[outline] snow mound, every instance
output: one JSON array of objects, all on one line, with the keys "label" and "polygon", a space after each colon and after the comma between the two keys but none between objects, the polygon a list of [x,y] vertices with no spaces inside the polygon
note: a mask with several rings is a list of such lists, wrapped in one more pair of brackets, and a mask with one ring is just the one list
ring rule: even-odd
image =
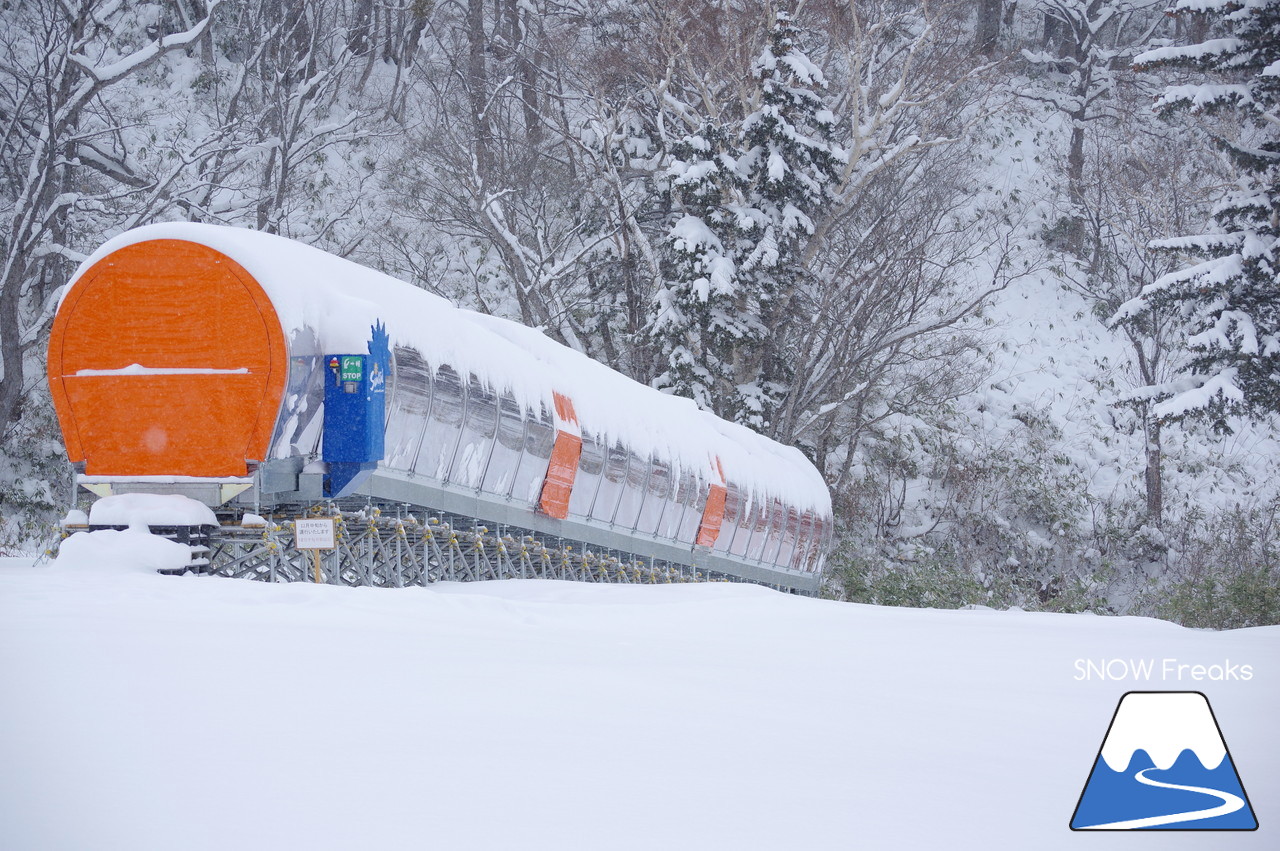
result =
[{"label": "snow mound", "polygon": [[132,527],[126,530],[100,530],[92,532],[78,532],[63,541],[54,564],[61,568],[103,570],[122,570],[151,573],[161,570],[177,570],[187,566],[191,560],[191,547],[153,535],[140,528]]},{"label": "snow mound", "polygon": [[[879,608],[804,598],[736,584],[606,585],[538,580],[436,584],[429,588],[373,589],[43,568],[0,560],[0,826],[3,848],[132,851],[507,849],[550,851],[945,849],[959,851],[1012,847],[1078,851],[1082,841],[1066,825],[1120,692],[1137,688],[1187,688],[1188,682],[1078,681],[1073,659],[1239,660],[1259,669],[1253,680],[1213,683],[1212,701],[1254,801],[1280,801],[1280,738],[1274,735],[1280,680],[1273,671],[1280,626],[1213,633],[1140,618]],[[1165,851],[1224,847],[1194,830],[1148,843]],[[1266,827],[1231,839],[1233,849],[1273,849]],[[79,540],[166,543],[135,532],[97,532]],[[1133,744],[1155,745],[1155,737],[1136,729]]]},{"label": "snow mound", "polygon": [[92,525],[141,527],[160,526],[179,526],[218,525],[217,517],[211,509],[199,501],[180,495],[164,495],[137,493],[104,497],[96,501],[90,510],[89,521]]}]

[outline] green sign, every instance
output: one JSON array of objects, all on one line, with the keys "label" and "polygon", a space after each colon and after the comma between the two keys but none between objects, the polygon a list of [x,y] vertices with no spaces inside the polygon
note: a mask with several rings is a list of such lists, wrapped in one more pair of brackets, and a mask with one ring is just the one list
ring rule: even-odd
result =
[{"label": "green sign", "polygon": [[363,369],[363,356],[342,356],[341,361],[340,376],[340,380],[344,382],[351,381],[361,381]]}]

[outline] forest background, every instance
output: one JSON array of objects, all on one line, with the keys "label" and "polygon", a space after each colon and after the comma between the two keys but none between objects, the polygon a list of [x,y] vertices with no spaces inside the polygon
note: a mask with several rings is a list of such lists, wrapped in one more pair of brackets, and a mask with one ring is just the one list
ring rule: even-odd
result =
[{"label": "forest background", "polygon": [[57,297],[80,261],[107,237],[149,221],[192,220],[256,228],[308,242],[480,310],[518,320],[627,374],[802,449],[823,471],[834,496],[839,543],[829,562],[826,593],[845,600],[923,606],[973,605],[1162,616],[1195,626],[1231,627],[1280,622],[1280,343],[1274,258],[1280,208],[1280,5],[1273,0],[801,0],[0,0],[0,427],[0,550],[39,547],[64,511],[70,476],[45,386],[42,358]]}]

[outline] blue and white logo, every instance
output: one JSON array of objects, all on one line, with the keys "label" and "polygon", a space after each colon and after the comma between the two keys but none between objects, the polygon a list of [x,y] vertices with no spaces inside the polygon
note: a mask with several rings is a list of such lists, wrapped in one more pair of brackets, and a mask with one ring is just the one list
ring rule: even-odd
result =
[{"label": "blue and white logo", "polygon": [[1254,830],[1259,826],[1207,698],[1200,692],[1128,692],[1121,698],[1071,821],[1072,830]]}]

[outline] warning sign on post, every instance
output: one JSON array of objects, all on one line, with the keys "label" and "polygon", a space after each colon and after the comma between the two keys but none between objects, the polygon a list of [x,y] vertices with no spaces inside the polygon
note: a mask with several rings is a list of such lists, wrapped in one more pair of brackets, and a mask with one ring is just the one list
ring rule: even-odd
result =
[{"label": "warning sign on post", "polygon": [[336,548],[334,518],[298,518],[295,522],[295,545],[298,550],[330,550]]}]

